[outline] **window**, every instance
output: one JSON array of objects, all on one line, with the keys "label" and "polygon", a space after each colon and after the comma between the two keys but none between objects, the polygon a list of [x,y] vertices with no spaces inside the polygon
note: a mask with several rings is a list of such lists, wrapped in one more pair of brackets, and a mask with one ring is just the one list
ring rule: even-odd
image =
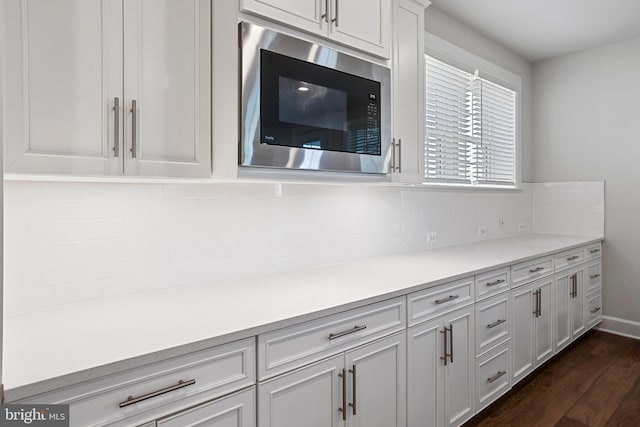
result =
[{"label": "window", "polygon": [[467,185],[504,186],[516,186],[516,92],[479,76],[479,72],[469,73],[425,54],[426,81],[425,88],[425,181],[433,183],[450,183]]}]

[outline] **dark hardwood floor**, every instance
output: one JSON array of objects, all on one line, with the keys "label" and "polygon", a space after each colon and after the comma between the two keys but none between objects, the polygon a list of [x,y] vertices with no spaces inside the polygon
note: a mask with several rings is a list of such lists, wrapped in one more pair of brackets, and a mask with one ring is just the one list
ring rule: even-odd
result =
[{"label": "dark hardwood floor", "polygon": [[524,384],[517,384],[512,391],[479,414],[464,426],[501,426],[526,427],[530,426],[551,427],[587,427],[640,426],[640,341],[596,331],[587,334],[569,349],[557,356],[526,379]]}]

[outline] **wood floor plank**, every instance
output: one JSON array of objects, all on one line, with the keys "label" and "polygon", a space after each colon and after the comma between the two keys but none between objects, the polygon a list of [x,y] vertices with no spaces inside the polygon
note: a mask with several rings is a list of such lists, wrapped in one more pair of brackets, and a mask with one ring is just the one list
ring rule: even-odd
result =
[{"label": "wood floor plank", "polygon": [[[563,427],[573,426],[580,427],[596,425],[600,426],[610,418],[614,424],[607,424],[607,427],[619,426],[640,426],[640,422],[636,422],[640,408],[640,383],[623,386],[627,388],[627,392],[608,390],[608,401],[616,402],[605,415],[590,417],[584,409],[584,403],[597,398],[596,385],[604,385],[612,383],[612,379],[625,373],[630,376],[635,375],[633,366],[640,364],[640,341],[601,332],[595,331],[588,334],[573,347],[566,350],[539,371],[533,374],[533,379],[521,386],[517,384],[512,392],[469,422],[469,426],[491,427],[496,426],[505,427],[512,426],[521,427],[536,426],[547,427],[557,425]],[[600,379],[611,367],[615,361],[616,365],[607,378]],[[635,421],[630,424],[625,424],[625,417]],[[568,412],[573,410],[574,417],[569,417]]]},{"label": "wood floor plank", "polygon": [[606,427],[635,427],[640,426],[640,378],[638,378],[632,388],[626,395],[609,420],[606,425]]},{"label": "wood floor plank", "polygon": [[576,420],[569,418],[565,416],[557,423],[556,423],[554,427],[590,427]]},{"label": "wood floor plank", "polygon": [[[608,368],[578,400],[567,413],[567,417],[574,419],[592,427],[604,427],[625,397],[640,377],[640,356],[630,353],[626,344],[625,352],[616,357]],[[639,400],[636,404],[640,404]]]},{"label": "wood floor plank", "polygon": [[576,357],[560,360],[548,367],[529,384],[509,398],[511,402],[487,416],[487,418],[478,425],[483,427],[501,425],[534,426],[548,427],[554,425],[561,420],[566,413],[580,397],[597,379],[606,369],[609,360],[599,355],[576,353]]}]

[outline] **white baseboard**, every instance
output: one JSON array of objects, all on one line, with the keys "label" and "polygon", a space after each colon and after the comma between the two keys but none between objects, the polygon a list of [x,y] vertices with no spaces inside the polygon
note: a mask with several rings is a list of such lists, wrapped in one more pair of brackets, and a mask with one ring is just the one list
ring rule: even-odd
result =
[{"label": "white baseboard", "polygon": [[640,340],[640,322],[631,321],[623,319],[607,316],[603,316],[600,324],[596,328],[597,330]]}]

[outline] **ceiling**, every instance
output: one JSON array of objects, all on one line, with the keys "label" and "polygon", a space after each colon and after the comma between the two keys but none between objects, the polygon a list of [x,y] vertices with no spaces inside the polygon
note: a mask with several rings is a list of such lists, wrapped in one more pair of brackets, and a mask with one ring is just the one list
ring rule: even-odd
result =
[{"label": "ceiling", "polygon": [[633,37],[640,36],[640,0],[430,0],[435,8],[532,62],[594,47]]}]

